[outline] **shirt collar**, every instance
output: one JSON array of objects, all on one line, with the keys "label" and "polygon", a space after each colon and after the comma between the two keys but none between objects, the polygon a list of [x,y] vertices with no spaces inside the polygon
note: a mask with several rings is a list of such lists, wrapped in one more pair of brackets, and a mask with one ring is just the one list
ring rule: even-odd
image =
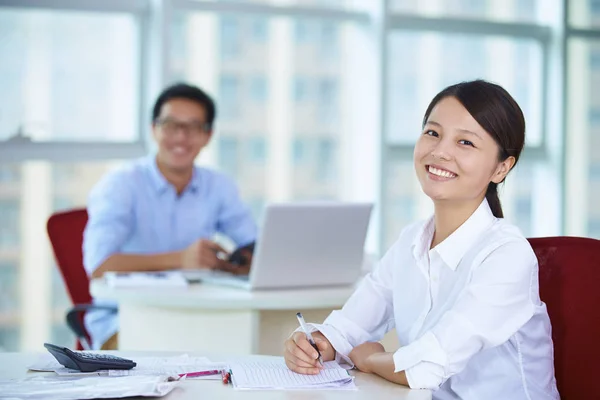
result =
[{"label": "shirt collar", "polygon": [[[158,193],[161,194],[165,192],[168,188],[173,186],[164,176],[158,167],[155,153],[147,157],[146,164],[149,171],[149,175],[153,185]],[[194,167],[193,171],[192,178],[189,183],[185,189],[185,191],[189,190],[194,193],[196,193],[200,186],[200,175],[197,167]]]},{"label": "shirt collar", "polygon": [[[463,257],[473,244],[475,238],[477,238],[487,230],[492,223],[496,220],[489,206],[487,199],[484,199],[480,205],[470,217],[457,229],[447,238],[431,250],[437,252],[446,265],[454,271]],[[433,216],[426,221],[418,232],[413,242],[413,253],[416,258],[428,251],[434,232],[434,221]]]}]

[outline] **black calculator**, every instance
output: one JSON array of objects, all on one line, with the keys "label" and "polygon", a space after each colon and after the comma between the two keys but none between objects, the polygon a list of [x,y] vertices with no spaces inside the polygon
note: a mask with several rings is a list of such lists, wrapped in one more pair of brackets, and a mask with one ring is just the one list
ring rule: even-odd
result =
[{"label": "black calculator", "polygon": [[67,348],[45,343],[44,346],[56,359],[61,364],[67,368],[78,370],[82,372],[93,372],[99,370],[126,370],[131,369],[137,365],[134,361],[120,357],[104,354],[92,353],[73,351]]}]

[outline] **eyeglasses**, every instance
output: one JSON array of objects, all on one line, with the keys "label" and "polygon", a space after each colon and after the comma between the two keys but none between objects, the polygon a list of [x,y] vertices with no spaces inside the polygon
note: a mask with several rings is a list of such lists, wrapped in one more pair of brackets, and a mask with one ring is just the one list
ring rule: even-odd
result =
[{"label": "eyeglasses", "polygon": [[155,119],[155,125],[159,126],[163,132],[167,135],[175,135],[179,130],[183,131],[186,135],[190,136],[198,137],[205,133],[209,132],[211,129],[211,125],[207,123],[197,122],[198,121],[190,122],[181,122],[173,119],[167,118],[162,119]]}]

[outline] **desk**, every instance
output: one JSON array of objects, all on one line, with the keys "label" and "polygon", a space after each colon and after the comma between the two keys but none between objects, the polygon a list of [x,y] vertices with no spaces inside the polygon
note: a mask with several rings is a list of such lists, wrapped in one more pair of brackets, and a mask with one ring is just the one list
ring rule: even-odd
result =
[{"label": "desk", "polygon": [[[288,400],[319,399],[328,399],[351,400],[366,399],[370,400],[377,399],[414,400],[431,400],[431,392],[424,390],[412,390],[386,381],[376,376],[353,371],[351,373],[356,376],[357,391],[236,391],[230,386],[224,385],[219,381],[193,380],[187,380],[172,392],[161,399],[173,400],[222,399],[252,399],[271,400],[284,399]],[[24,378],[33,374],[45,374],[34,372],[27,372],[27,366],[34,362],[39,355],[31,353],[0,353],[0,379]],[[124,357],[129,357],[133,359],[137,356],[160,356],[177,355],[176,353],[138,352],[114,352],[113,354]],[[228,357],[220,358],[208,355],[212,361],[226,361]],[[207,354],[189,354],[192,355],[203,356]]]},{"label": "desk", "polygon": [[[193,284],[185,288],[111,288],[101,279],[94,279],[90,285],[90,292],[94,297],[113,300],[118,304],[120,325],[119,350],[147,350],[198,351],[207,353],[222,352],[244,355],[254,354],[283,355],[283,342],[298,325],[295,313],[302,311],[307,322],[322,322],[332,310],[340,308],[354,291],[354,287],[336,287],[303,289],[252,291],[205,284]],[[387,350],[391,351],[398,347],[394,330],[384,341]]]}]

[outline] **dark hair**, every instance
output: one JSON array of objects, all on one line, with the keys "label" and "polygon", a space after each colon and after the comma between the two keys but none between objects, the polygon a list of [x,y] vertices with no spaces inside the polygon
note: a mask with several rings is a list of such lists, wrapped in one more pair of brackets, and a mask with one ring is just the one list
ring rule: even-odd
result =
[{"label": "dark hair", "polygon": [[216,107],[214,102],[210,96],[198,87],[182,83],[178,83],[164,89],[157,99],[153,108],[152,118],[152,122],[156,121],[160,114],[162,106],[167,102],[173,99],[187,99],[195,102],[201,105],[206,110],[207,121],[204,121],[211,127],[212,127],[216,114]]},{"label": "dark hair", "polygon": [[[525,143],[525,121],[522,111],[516,102],[507,91],[500,86],[483,80],[474,80],[449,86],[436,95],[428,106],[423,119],[423,125],[426,124],[432,110],[438,102],[447,97],[454,97],[462,104],[483,129],[493,137],[499,147],[498,161],[503,161],[511,156],[515,158],[515,166]],[[504,218],[496,183],[490,181],[485,196],[494,215],[498,218]]]}]

